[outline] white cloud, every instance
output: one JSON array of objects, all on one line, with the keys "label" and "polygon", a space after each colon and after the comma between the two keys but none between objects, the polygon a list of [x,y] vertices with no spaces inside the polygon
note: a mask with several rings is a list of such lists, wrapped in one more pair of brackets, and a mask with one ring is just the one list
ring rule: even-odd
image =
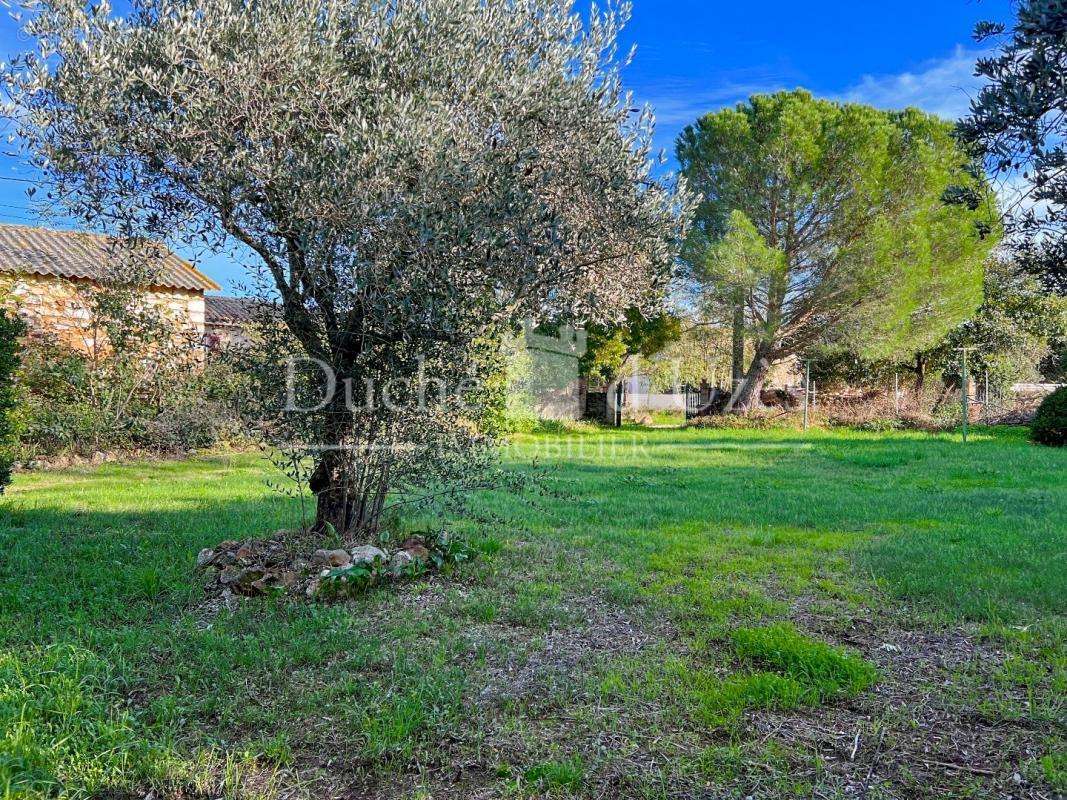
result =
[{"label": "white cloud", "polygon": [[885,75],[864,75],[859,82],[842,93],[839,99],[869,104],[882,109],[899,109],[915,107],[948,119],[959,119],[967,114],[971,97],[975,97],[983,84],[973,74],[976,61],[984,52],[958,46],[950,56],[924,63],[917,71]]},{"label": "white cloud", "polygon": [[742,82],[724,81],[712,86],[702,86],[691,82],[661,83],[645,96],[635,98],[649,103],[655,112],[657,123],[672,128],[685,126],[697,120],[700,116],[743,101],[753,94],[771,92],[780,89],[783,85],[766,82]]},{"label": "white cloud", "polygon": [[653,109],[656,120],[654,143],[656,148],[661,148],[670,156],[673,151],[675,139],[684,127],[694,122],[703,115],[742,102],[753,94],[771,92],[787,88],[787,81],[777,75],[751,71],[720,76],[706,81],[688,78],[655,80],[633,86],[635,103],[648,103]]}]

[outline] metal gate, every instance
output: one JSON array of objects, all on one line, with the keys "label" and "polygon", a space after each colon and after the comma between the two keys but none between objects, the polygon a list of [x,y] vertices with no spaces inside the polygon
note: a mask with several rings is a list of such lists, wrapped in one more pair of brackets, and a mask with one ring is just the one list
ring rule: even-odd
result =
[{"label": "metal gate", "polygon": [[701,394],[699,388],[687,384],[683,387],[685,394],[685,417],[688,422],[699,414],[700,404]]}]

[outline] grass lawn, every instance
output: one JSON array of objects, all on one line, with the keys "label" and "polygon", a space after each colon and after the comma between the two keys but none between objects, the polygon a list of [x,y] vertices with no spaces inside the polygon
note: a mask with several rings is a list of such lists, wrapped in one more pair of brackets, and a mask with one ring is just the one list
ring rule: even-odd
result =
[{"label": "grass lawn", "polygon": [[979,430],[965,447],[953,436],[778,431],[624,430],[522,436],[505,454],[508,464],[544,473],[542,491],[524,497],[488,491],[448,525],[474,542],[482,555],[455,573],[334,606],[265,598],[228,606],[206,599],[193,564],[197,550],[225,539],[263,536],[298,524],[300,504],[269,489],[267,468],[255,456],[241,455],[19,475],[0,506],[0,799],[45,796],[122,798],[159,797],[459,798],[524,797],[1053,797],[1067,790],[1067,452],[1029,445],[1020,429]]}]

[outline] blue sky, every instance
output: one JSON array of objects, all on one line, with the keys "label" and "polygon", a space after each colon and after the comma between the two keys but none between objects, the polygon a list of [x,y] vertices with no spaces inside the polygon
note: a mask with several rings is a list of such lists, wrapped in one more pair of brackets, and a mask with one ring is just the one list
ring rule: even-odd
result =
[{"label": "blue sky", "polygon": [[[822,97],[869,103],[886,109],[914,106],[952,118],[962,115],[978,86],[971,73],[979,50],[969,37],[975,23],[983,19],[1011,20],[1010,0],[894,0],[888,4],[866,0],[766,0],[758,5],[717,0],[633,0],[633,17],[623,36],[624,48],[636,42],[638,54],[624,76],[638,103],[650,103],[657,112],[656,146],[671,152],[677,132],[700,115],[740,101],[753,93],[803,87]],[[34,178],[25,165],[10,156],[0,156],[0,222],[33,224],[36,220],[22,183],[9,178]],[[232,254],[208,254],[177,248],[230,292],[235,294],[243,273]],[[0,57],[6,59],[26,46],[14,21],[5,15],[0,20]]]}]

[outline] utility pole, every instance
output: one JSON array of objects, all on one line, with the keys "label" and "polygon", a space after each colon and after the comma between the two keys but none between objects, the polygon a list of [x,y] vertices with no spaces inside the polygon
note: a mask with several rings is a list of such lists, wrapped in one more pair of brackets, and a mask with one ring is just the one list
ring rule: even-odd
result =
[{"label": "utility pole", "polygon": [[962,347],[957,349],[962,353],[961,368],[961,389],[963,418],[962,423],[962,432],[963,442],[966,443],[968,439],[969,407],[970,403],[969,392],[968,354],[974,347]]}]

